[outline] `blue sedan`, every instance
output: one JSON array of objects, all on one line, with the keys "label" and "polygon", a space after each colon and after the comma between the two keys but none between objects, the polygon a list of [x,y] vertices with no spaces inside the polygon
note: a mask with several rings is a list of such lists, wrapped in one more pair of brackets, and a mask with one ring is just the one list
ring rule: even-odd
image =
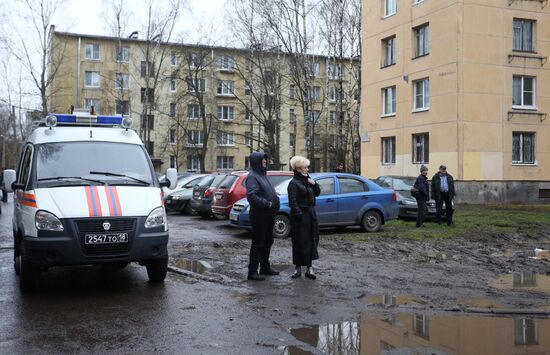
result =
[{"label": "blue sedan", "polygon": [[[310,175],[319,184],[321,193],[316,202],[316,210],[320,227],[350,226],[359,225],[364,231],[373,232],[380,230],[381,226],[388,220],[397,219],[399,210],[395,192],[390,189],[384,189],[366,178],[357,175],[341,173],[315,173]],[[290,221],[290,210],[287,193],[289,179],[279,184],[275,188],[280,198],[281,206],[275,220],[274,230],[273,232],[275,237],[283,238],[288,237],[291,232]],[[230,213],[230,225],[251,230],[248,201],[244,198],[235,203]]]}]

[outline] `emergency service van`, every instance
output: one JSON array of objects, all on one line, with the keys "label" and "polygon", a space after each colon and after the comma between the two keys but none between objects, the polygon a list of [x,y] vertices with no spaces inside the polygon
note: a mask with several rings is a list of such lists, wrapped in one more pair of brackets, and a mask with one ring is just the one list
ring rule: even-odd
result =
[{"label": "emergency service van", "polygon": [[169,235],[161,187],[166,186],[174,189],[177,181],[177,169],[168,169],[165,183],[159,182],[143,143],[135,131],[131,129],[131,118],[124,116],[104,116],[91,114],[87,112],[76,112],[72,114],[52,114],[36,124],[23,147],[17,170],[4,170],[5,187],[14,194],[13,232],[14,238],[14,265],[22,292],[33,290],[40,273],[49,267],[58,266],[104,264],[120,268],[133,261],[145,266],[150,282],[162,282],[166,276],[168,260],[167,245]]}]

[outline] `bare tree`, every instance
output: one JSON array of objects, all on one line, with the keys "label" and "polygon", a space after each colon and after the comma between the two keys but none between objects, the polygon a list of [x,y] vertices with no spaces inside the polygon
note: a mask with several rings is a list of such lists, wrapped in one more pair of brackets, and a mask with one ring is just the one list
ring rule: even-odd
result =
[{"label": "bare tree", "polygon": [[13,31],[15,35],[12,40],[8,42],[11,53],[15,56],[18,61],[23,65],[40,97],[41,109],[44,115],[48,113],[48,101],[55,93],[51,86],[54,79],[58,74],[58,70],[65,52],[66,45],[62,42],[57,42],[53,43],[51,40],[51,30],[53,30],[53,22],[58,16],[66,4],[66,0],[19,0],[18,3],[22,5],[23,11],[21,17],[26,26],[13,26]]}]

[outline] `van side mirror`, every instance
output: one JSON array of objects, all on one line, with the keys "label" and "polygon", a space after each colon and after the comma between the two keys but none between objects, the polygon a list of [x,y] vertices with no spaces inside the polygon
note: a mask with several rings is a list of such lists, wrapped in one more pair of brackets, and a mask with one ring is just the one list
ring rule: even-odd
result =
[{"label": "van side mirror", "polygon": [[166,186],[170,189],[174,189],[177,185],[177,170],[173,168],[168,168],[166,174],[166,181],[164,186]]},{"label": "van side mirror", "polygon": [[19,185],[21,184],[15,184],[18,186],[11,186],[15,183],[16,179],[16,174],[15,170],[11,169],[5,169],[3,173],[3,180],[2,182],[5,190],[9,192],[13,192],[16,189],[22,189]]}]

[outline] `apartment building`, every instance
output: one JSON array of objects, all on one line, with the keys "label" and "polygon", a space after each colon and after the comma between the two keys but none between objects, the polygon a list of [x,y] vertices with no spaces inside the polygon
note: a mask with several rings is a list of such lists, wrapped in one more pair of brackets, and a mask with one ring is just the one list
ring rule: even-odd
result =
[{"label": "apartment building", "polygon": [[[357,60],[348,59],[339,63],[332,58],[312,55],[308,60],[308,67],[311,71],[307,91],[308,109],[305,115],[298,89],[291,79],[292,67],[288,57],[281,51],[257,51],[253,59],[249,49],[189,45],[142,40],[137,37],[121,38],[59,32],[52,30],[51,45],[57,51],[63,51],[63,55],[51,56],[62,59],[50,61],[50,70],[57,70],[50,89],[50,112],[66,112],[70,106],[93,107],[102,114],[128,114],[132,116],[135,128],[145,142],[156,169],[162,171],[169,167],[177,167],[179,171],[201,171],[200,151],[204,144],[208,147],[204,161],[206,171],[238,170],[248,168],[248,155],[255,150],[273,150],[275,145],[279,148],[279,161],[271,164],[287,170],[290,158],[296,154],[307,154],[306,146],[311,138],[306,134],[307,120],[315,122],[316,128],[312,137],[316,150],[314,158],[318,171],[331,169],[336,164],[334,149],[339,143],[337,118],[341,111],[358,122],[359,117],[356,96],[358,77]],[[265,127],[272,127],[278,138],[270,141]]]},{"label": "apartment building", "polygon": [[382,175],[417,175],[422,164],[430,167],[430,174],[435,173],[440,164],[446,164],[450,173],[459,180],[462,193],[456,198],[472,202],[492,201],[543,202],[550,196],[550,187],[545,181],[550,180],[550,122],[546,118],[550,108],[550,72],[547,57],[550,53],[550,6],[542,0],[363,0],[363,48],[373,49],[362,61],[362,106],[361,119],[362,151],[362,174],[372,178]]}]

